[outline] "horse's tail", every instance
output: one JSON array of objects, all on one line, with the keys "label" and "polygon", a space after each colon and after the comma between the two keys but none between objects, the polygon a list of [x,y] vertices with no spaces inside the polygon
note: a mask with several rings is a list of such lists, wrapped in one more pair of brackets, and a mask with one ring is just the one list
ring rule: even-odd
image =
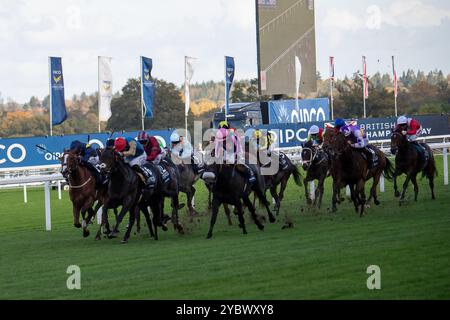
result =
[{"label": "horse's tail", "polygon": [[293,165],[293,169],[292,174],[293,174],[294,180],[297,186],[302,186],[301,174],[300,173],[297,166],[295,165]]},{"label": "horse's tail", "polygon": [[391,161],[386,157],[385,159],[386,161],[386,165],[384,169],[383,170],[383,174],[386,179],[390,181],[393,179],[394,174],[395,170],[393,165]]},{"label": "horse's tail", "polygon": [[430,157],[428,166],[423,170],[422,175],[422,177],[426,177],[425,176],[429,179],[434,178],[438,176],[438,171],[436,165],[435,159],[432,152],[430,152]]}]

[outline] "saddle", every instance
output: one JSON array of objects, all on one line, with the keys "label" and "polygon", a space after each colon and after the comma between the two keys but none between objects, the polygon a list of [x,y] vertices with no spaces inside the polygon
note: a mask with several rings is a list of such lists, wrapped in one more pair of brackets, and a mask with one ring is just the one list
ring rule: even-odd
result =
[{"label": "saddle", "polygon": [[376,151],[372,145],[367,145],[364,149],[363,147],[363,152],[361,153],[363,157],[367,162],[368,164],[368,168],[371,169],[379,165],[379,159],[377,154]]},{"label": "saddle", "polygon": [[286,170],[289,166],[289,163],[287,157],[284,153],[280,153],[279,155],[280,167],[282,170]]},{"label": "saddle", "polygon": [[163,183],[168,183],[166,182],[170,181],[170,175],[169,171],[162,166],[163,165],[158,164],[157,166],[160,172]]}]

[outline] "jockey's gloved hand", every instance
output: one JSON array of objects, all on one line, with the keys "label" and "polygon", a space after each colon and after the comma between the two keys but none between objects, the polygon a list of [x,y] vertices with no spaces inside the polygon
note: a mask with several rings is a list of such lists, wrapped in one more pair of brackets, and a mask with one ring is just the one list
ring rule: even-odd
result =
[{"label": "jockey's gloved hand", "polygon": [[404,129],[401,133],[403,134],[401,135],[407,135],[407,131],[405,130]]},{"label": "jockey's gloved hand", "polygon": [[123,153],[121,152],[116,153],[121,157],[123,158]]}]

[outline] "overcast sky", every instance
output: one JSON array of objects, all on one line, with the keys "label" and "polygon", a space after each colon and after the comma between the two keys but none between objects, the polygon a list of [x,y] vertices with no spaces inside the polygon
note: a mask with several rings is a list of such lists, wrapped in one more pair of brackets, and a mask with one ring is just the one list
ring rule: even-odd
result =
[{"label": "overcast sky", "polygon": [[[0,0],[0,91],[4,99],[11,98],[19,102],[25,102],[33,95],[43,98],[48,92],[48,56],[62,56],[67,97],[84,92],[91,93],[97,91],[97,56],[102,55],[113,57],[114,91],[120,90],[128,78],[139,76],[139,56],[144,55],[153,58],[153,75],[181,85],[184,77],[183,58],[187,55],[199,58],[193,81],[219,80],[223,78],[223,55],[233,55],[236,60],[236,79],[256,78],[256,52],[254,0],[88,0]],[[398,72],[408,68],[428,70],[438,68],[449,74],[450,0],[316,0],[316,20],[317,68],[325,76],[328,72],[328,56],[335,55],[336,73],[340,78],[361,68],[361,55],[367,55],[369,75],[378,72],[391,72],[391,56],[396,55]]]}]

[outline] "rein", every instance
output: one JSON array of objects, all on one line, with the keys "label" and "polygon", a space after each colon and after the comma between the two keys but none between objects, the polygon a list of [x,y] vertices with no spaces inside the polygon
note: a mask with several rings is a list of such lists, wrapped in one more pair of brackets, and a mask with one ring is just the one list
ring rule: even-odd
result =
[{"label": "rein", "polygon": [[80,189],[84,187],[91,181],[92,177],[91,175],[88,179],[88,180],[83,183],[84,184],[78,185],[71,185],[70,180],[70,174],[69,176],[69,187],[72,189]]}]

